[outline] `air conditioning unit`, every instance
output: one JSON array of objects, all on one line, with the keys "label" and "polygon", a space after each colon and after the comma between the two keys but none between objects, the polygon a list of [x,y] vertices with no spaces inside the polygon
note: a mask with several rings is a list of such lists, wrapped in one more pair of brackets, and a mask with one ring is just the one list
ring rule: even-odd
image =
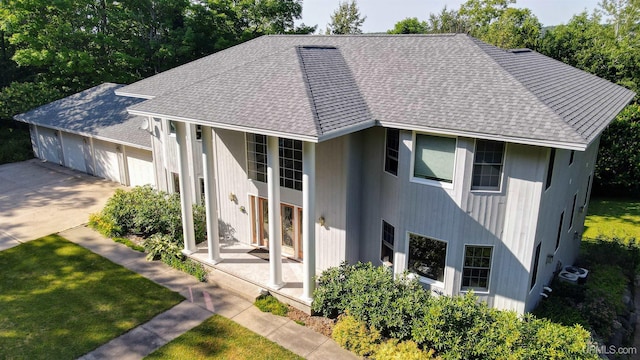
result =
[{"label": "air conditioning unit", "polygon": [[588,276],[589,271],[583,268],[574,266],[565,266],[562,270],[559,275],[560,280],[582,284],[585,283]]}]

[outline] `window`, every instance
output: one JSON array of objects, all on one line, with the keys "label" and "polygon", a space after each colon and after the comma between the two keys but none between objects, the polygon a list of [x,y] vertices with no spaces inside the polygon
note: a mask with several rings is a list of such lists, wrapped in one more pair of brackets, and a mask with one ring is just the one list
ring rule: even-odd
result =
[{"label": "window", "polygon": [[393,175],[397,176],[398,166],[399,144],[399,130],[395,129],[386,129],[386,141],[385,164],[385,171]]},{"label": "window", "polygon": [[559,247],[559,245],[561,240],[562,230],[564,218],[564,210],[561,214],[560,218],[560,222],[558,228],[556,243],[555,249],[557,250]]},{"label": "window", "polygon": [[474,160],[472,182],[472,190],[500,190],[501,177],[503,165],[504,143],[502,142],[486,140],[476,140],[476,146]]},{"label": "window", "polygon": [[202,126],[200,125],[196,125],[196,140],[202,140]]},{"label": "window", "polygon": [[552,148],[550,152],[549,162],[547,171],[546,184],[545,189],[547,189],[550,187],[552,179],[553,170],[555,158],[556,150],[555,148]]},{"label": "window", "polygon": [[[302,142],[298,140],[286,139],[280,138],[279,144],[280,186],[302,191]],[[265,135],[253,134],[247,134],[246,138],[247,146],[247,174],[250,179],[262,182],[267,182],[267,138]]]},{"label": "window", "polygon": [[176,126],[174,122],[169,120],[168,122],[169,132],[170,135],[176,135]]},{"label": "window", "polygon": [[420,134],[415,134],[414,157],[414,164],[413,177],[447,183],[452,183],[453,177],[455,159],[456,139],[452,138],[442,137]]},{"label": "window", "polygon": [[589,192],[591,185],[591,179],[592,181],[591,175],[589,175],[587,183],[586,191],[585,192],[585,196],[583,204],[583,207],[586,207],[587,203],[589,199]]},{"label": "window", "polygon": [[205,185],[204,178],[199,178],[200,191],[200,195],[202,203],[204,203],[205,199]]},{"label": "window", "polygon": [[393,226],[389,224],[385,221],[383,221],[382,231],[381,248],[381,261],[384,263],[388,263],[392,264],[394,259],[394,244],[395,230]]},{"label": "window", "polygon": [[570,220],[569,229],[571,229],[573,225],[575,210],[575,208],[577,200],[577,194],[578,193],[574,194],[571,211],[571,215]]},{"label": "window", "polygon": [[479,290],[484,291],[488,290],[491,263],[492,247],[488,246],[465,246],[465,253],[462,277],[462,290]]},{"label": "window", "polygon": [[409,251],[408,270],[427,279],[440,283],[444,282],[444,275],[447,244],[445,242],[429,238],[414,234],[409,234]]},{"label": "window", "polygon": [[280,138],[279,141],[280,175],[280,186],[301,191],[302,191],[302,142],[299,140],[286,139]]},{"label": "window", "polygon": [[534,265],[532,271],[532,277],[530,286],[530,290],[535,286],[537,279],[537,274],[538,270],[539,260],[541,249],[541,243],[539,243],[536,248],[535,252]]},{"label": "window", "polygon": [[179,195],[180,191],[179,174],[173,172],[171,173],[172,177],[174,193],[178,193]]},{"label": "window", "polygon": [[572,150],[570,153],[569,165],[573,164],[574,160],[575,152],[575,150]]},{"label": "window", "polygon": [[247,170],[249,179],[250,179],[262,182],[267,182],[267,153],[266,136],[257,134],[246,134],[247,150]]}]

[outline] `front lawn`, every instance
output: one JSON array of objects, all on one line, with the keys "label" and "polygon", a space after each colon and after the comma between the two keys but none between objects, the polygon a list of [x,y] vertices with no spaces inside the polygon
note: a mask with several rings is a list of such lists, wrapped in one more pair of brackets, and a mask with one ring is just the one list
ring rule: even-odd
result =
[{"label": "front lawn", "polygon": [[252,359],[303,359],[277,344],[229,320],[218,315],[213,315],[211,318],[157,350],[144,359],[222,359],[229,360]]},{"label": "front lawn", "polygon": [[74,359],[94,349],[182,301],[182,296],[56,235],[50,235],[7,250],[0,252],[0,357],[19,359]]},{"label": "front lawn", "polygon": [[600,236],[607,238],[628,238],[632,237],[636,239],[640,240],[640,201],[636,200],[610,199],[596,198],[591,200],[589,204],[588,215],[585,220],[585,230],[583,234],[583,238],[596,238]]}]

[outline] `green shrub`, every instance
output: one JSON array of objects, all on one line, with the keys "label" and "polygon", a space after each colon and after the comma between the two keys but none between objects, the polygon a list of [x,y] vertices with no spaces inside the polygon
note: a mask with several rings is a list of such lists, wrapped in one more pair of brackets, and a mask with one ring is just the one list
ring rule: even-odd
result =
[{"label": "green shrub", "polygon": [[118,236],[122,234],[122,229],[116,224],[114,219],[102,213],[92,213],[89,217],[88,225],[92,228],[96,230],[103,235],[107,237],[113,237]]},{"label": "green shrub", "polygon": [[516,359],[585,359],[600,359],[596,352],[592,350],[591,334],[579,325],[569,327],[560,325],[552,322],[546,319],[538,319],[531,315],[525,315],[523,321],[520,321],[520,331],[521,335],[519,345],[512,353]]},{"label": "green shrub", "polygon": [[376,360],[428,360],[433,359],[434,350],[424,351],[419,348],[415,342],[411,341],[406,341],[400,342],[395,339],[391,339],[379,344],[375,349],[375,353],[370,357]]},{"label": "green shrub", "polygon": [[207,272],[203,265],[190,259],[181,258],[177,256],[164,255],[161,259],[164,263],[176,269],[184,272],[189,274],[193,276],[201,282],[205,282],[207,278]]},{"label": "green shrub", "polygon": [[333,330],[332,337],[339,345],[346,349],[351,351],[360,356],[367,356],[372,354],[375,352],[377,345],[381,340],[381,336],[379,332],[374,329],[370,329],[365,322],[357,320],[354,316],[345,315],[345,316],[340,317]]},{"label": "green shrub", "polygon": [[144,240],[143,244],[144,248],[147,253],[147,260],[154,260],[163,259],[171,257],[175,257],[182,260],[183,256],[182,252],[182,248],[179,241],[169,235],[165,235],[157,233]]},{"label": "green shrub", "polygon": [[570,297],[566,297],[555,294],[555,287],[554,292],[551,297],[541,302],[533,312],[534,315],[539,318],[545,318],[566,326],[572,326],[578,324],[586,328],[589,328],[589,321],[583,316],[583,312],[577,307],[576,303],[572,302]]},{"label": "green shrub", "polygon": [[271,295],[267,294],[268,295],[262,295],[258,297],[254,303],[255,306],[263,312],[269,312],[275,315],[282,316],[286,316],[288,312],[288,306],[279,301]]}]

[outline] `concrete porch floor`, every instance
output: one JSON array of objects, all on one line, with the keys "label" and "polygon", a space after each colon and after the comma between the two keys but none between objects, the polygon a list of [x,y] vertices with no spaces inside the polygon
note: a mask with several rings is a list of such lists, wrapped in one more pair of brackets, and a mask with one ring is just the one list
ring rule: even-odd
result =
[{"label": "concrete porch floor", "polygon": [[303,283],[303,263],[282,256],[282,273],[285,284],[282,288],[278,289],[269,288],[270,268],[269,261],[248,253],[257,247],[237,242],[221,242],[220,253],[222,260],[220,263],[213,265],[208,260],[208,247],[206,242],[203,242],[198,245],[198,251],[189,257],[205,265],[233,276],[269,291],[273,295],[280,300],[308,313],[310,312],[310,307],[311,303],[301,299]]}]

